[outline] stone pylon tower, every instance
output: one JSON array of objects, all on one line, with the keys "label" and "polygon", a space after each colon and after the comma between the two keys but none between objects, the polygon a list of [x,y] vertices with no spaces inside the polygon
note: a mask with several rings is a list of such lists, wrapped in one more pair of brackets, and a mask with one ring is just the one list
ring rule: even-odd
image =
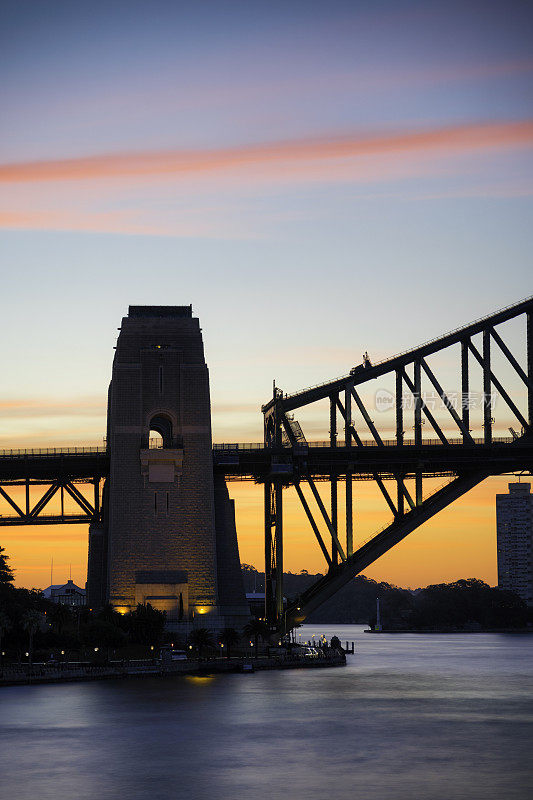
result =
[{"label": "stone pylon tower", "polygon": [[168,626],[176,630],[195,627],[242,626],[249,617],[240,569],[233,504],[228,495],[223,476],[215,478],[213,472],[208,371],[204,357],[201,330],[190,306],[130,306],[128,316],[123,319],[116,347],[108,404],[108,446],[110,450],[110,473],[104,496],[104,526],[90,528],[88,586],[89,604],[108,601],[124,614],[144,602],[167,612]]}]

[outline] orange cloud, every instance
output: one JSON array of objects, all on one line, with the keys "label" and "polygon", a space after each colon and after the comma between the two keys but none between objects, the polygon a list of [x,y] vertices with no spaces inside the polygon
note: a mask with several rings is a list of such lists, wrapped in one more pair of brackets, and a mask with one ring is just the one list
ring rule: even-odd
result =
[{"label": "orange cloud", "polygon": [[142,235],[217,238],[227,239],[237,237],[242,238],[252,238],[252,234],[242,226],[234,225],[231,231],[221,221],[177,220],[167,224],[160,224],[141,219],[138,212],[131,213],[111,211],[95,213],[81,208],[79,211],[42,211],[38,210],[18,211],[0,211],[0,228],[15,229],[78,231],[93,233],[118,233],[128,235]]},{"label": "orange cloud", "polygon": [[412,131],[363,135],[359,134],[317,139],[304,139],[221,149],[201,150],[182,150],[102,155],[68,159],[26,162],[0,165],[0,182],[9,183],[60,181],[196,174],[253,166],[281,166],[294,163],[344,159],[368,156],[437,153],[447,156],[489,149],[502,149],[533,144],[533,119],[516,122],[470,124]]},{"label": "orange cloud", "polygon": [[81,397],[77,399],[62,400],[58,399],[45,399],[13,398],[0,401],[0,417],[28,417],[33,418],[38,417],[91,416],[100,416],[105,415],[105,398]]}]

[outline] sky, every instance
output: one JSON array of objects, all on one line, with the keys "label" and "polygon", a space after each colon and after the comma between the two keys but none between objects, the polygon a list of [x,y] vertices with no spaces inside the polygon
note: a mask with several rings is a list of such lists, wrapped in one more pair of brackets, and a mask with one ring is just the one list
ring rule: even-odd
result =
[{"label": "sky", "polygon": [[[366,349],[374,360],[404,350],[532,294],[531,268],[533,12],[528,2],[422,2],[401,0],[268,3],[246,2],[23,2],[3,2],[0,13],[1,125],[0,136],[0,241],[2,333],[0,448],[100,443],[104,434],[106,393],[117,330],[129,304],[190,304],[200,319],[210,371],[214,441],[261,441],[261,406],[271,394],[272,380],[288,392],[346,373]],[[411,586],[472,575],[496,582],[494,494],[505,489],[507,478],[490,479],[376,563],[366,574]],[[57,578],[70,569],[79,583],[85,580],[87,530],[83,525],[1,529],[0,536],[22,585],[47,585],[52,555]],[[261,494],[257,487],[234,483],[242,561],[261,567]],[[288,503],[287,568],[317,571],[324,566],[295,504]],[[360,484],[361,537],[381,525],[379,498]],[[310,438],[320,438],[323,413],[304,415]],[[448,388],[456,386],[451,363],[442,362]],[[520,334],[510,326],[508,343],[520,342]],[[501,431],[512,422],[503,415]]]}]

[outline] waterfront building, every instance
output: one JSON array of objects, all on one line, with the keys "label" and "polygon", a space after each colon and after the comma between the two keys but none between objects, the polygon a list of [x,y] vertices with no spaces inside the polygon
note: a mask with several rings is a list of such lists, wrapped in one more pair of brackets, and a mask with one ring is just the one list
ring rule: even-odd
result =
[{"label": "waterfront building", "polygon": [[70,578],[66,584],[51,585],[44,590],[43,594],[45,598],[59,604],[74,606],[82,606],[86,604],[86,594],[85,590],[78,586]]},{"label": "waterfront building", "polygon": [[532,561],[533,539],[533,497],[530,483],[509,483],[509,494],[497,494],[496,499],[497,531],[498,587],[515,592],[529,605],[533,605],[533,580]]}]

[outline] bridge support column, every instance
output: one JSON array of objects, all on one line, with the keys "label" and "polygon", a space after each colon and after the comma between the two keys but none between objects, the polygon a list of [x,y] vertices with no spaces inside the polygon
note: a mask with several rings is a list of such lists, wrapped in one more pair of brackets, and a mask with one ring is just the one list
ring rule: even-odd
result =
[{"label": "bridge support column", "polygon": [[527,318],[527,375],[529,382],[527,393],[527,419],[530,427],[533,427],[533,314],[528,311]]},{"label": "bridge support column", "polygon": [[[347,557],[353,553],[353,509],[352,486],[352,470],[348,468],[346,472],[345,496],[346,514],[346,545]],[[345,388],[345,448],[352,448],[352,419],[351,408],[353,381],[347,381]]]},{"label": "bridge support column", "polygon": [[490,445],[492,442],[492,420],[491,369],[490,346],[490,329],[483,330],[483,399],[484,429],[484,443]]},{"label": "bridge support column", "polygon": [[[414,439],[415,447],[422,448],[422,403],[423,405],[421,390],[421,362],[418,358],[414,363]],[[417,469],[415,473],[415,503],[417,507],[421,505],[423,501],[422,482],[422,470]]]},{"label": "bridge support column", "polygon": [[403,515],[405,510],[404,499],[404,493],[402,484],[403,478],[397,476],[397,507],[398,515]]},{"label": "bridge support column", "polygon": [[414,441],[415,447],[421,447],[422,443],[422,407],[421,384],[421,365],[420,360],[414,361]]},{"label": "bridge support column", "polygon": [[417,507],[422,505],[423,499],[423,474],[421,470],[417,470],[415,474],[415,503]]},{"label": "bridge support column", "polygon": [[282,501],[282,492],[283,488],[281,482],[276,482],[275,490],[275,566],[276,584],[275,588],[276,614],[277,619],[281,620],[284,611],[283,604],[283,524]]},{"label": "bridge support column", "polygon": [[404,430],[403,407],[403,387],[402,374],[401,370],[396,370],[395,408],[396,414],[396,441],[399,446],[403,445]]},{"label": "bridge support column", "polygon": [[272,530],[272,484],[269,480],[264,482],[264,535],[265,557],[265,618],[268,620],[273,620],[275,615],[274,606],[273,580],[272,569],[273,553]]},{"label": "bridge support column", "polygon": [[[469,354],[468,340],[463,340],[461,343],[461,395],[462,421],[467,433],[470,429],[469,385],[469,368],[468,364]],[[468,436],[463,432],[463,442],[465,445],[468,441]]]},{"label": "bridge support column", "polygon": [[283,530],[282,507],[282,484],[278,481],[266,481],[264,485],[265,531],[265,616],[268,621],[274,624],[280,621],[283,614]]},{"label": "bridge support column", "polygon": [[347,558],[353,554],[353,507],[352,484],[352,471],[347,469],[346,478],[346,552]]},{"label": "bridge support column", "polygon": [[[333,470],[330,474],[331,519],[332,526],[337,536],[338,534],[338,493],[337,474]],[[336,448],[337,442],[337,403],[338,395],[332,395],[330,398],[330,446],[332,449]],[[332,540],[332,548],[331,552],[333,565],[338,563],[338,552],[334,540]]]},{"label": "bridge support column", "polygon": [[[213,469],[209,381],[199,320],[193,316],[191,306],[130,306],[128,316],[123,318],[116,346],[108,405],[109,478],[103,518],[107,540],[107,600],[123,613],[147,603],[166,613],[167,627],[185,636],[192,625],[216,630],[244,625],[250,616],[241,577],[231,502],[222,484],[215,485]],[[162,447],[150,447],[153,432],[160,435]]]}]

